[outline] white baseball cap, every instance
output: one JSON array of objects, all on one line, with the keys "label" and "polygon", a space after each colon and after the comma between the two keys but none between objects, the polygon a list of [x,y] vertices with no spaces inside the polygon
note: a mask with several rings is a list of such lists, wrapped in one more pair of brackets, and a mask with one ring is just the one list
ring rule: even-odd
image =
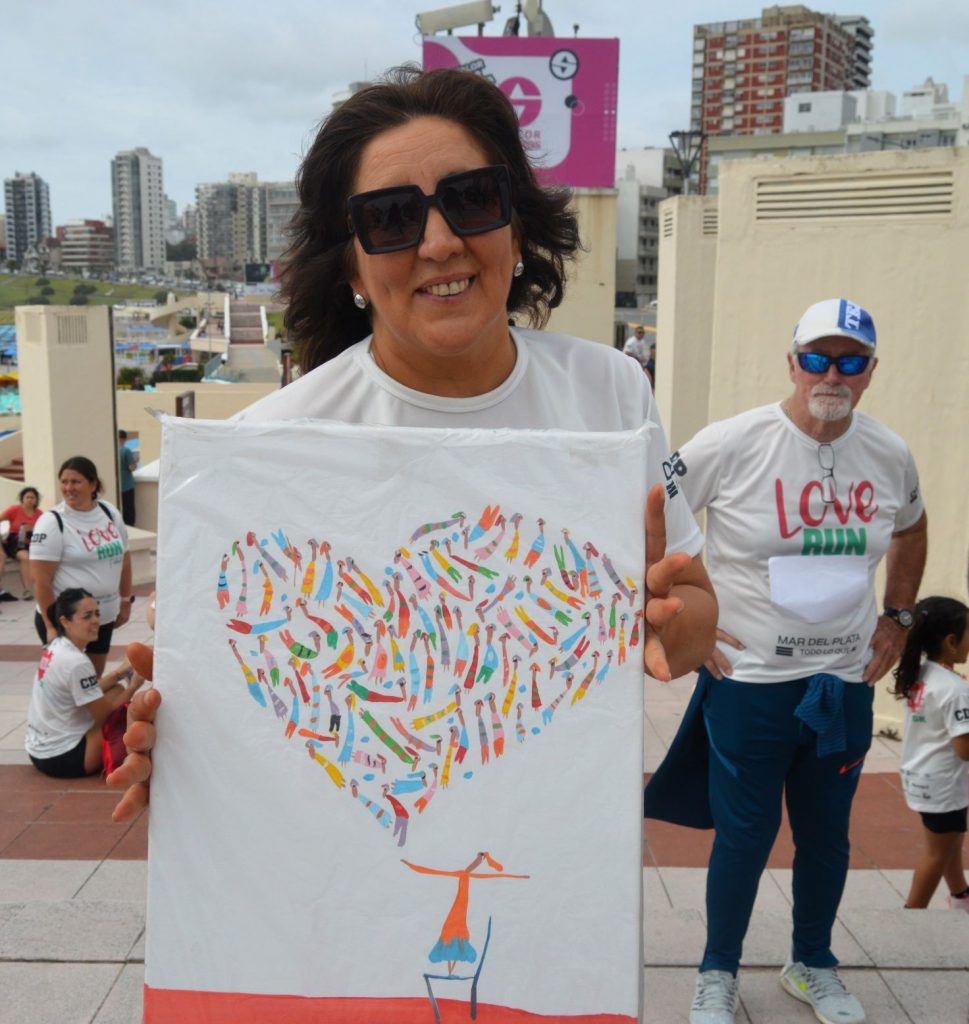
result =
[{"label": "white baseball cap", "polygon": [[804,313],[795,327],[793,339],[793,348],[797,349],[801,345],[826,337],[839,336],[850,338],[859,342],[874,351],[876,345],[876,331],[871,315],[857,304],[845,299],[835,298],[814,303]]}]

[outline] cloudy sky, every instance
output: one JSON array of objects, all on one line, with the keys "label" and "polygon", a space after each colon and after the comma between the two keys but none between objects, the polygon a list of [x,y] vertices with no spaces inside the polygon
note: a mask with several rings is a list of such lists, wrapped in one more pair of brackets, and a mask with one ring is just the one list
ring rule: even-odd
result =
[{"label": "cloudy sky", "polygon": [[[3,94],[0,103],[0,177],[34,170],[50,184],[53,223],[111,212],[109,160],[117,151],[143,145],[163,158],[166,192],[181,206],[193,200],[197,182],[224,180],[229,171],[256,171],[262,180],[290,180],[317,123],[347,83],[375,76],[384,68],[422,56],[414,19],[416,12],[450,5],[443,0],[232,0],[166,0],[152,5],[124,0],[99,0],[87,6],[64,0],[30,0],[4,21]],[[663,5],[631,0],[545,0],[545,8],[559,36],[571,36],[576,23],[582,37],[620,37],[619,144],[628,147],[664,144],[668,131],[688,126],[693,23],[759,16],[762,4],[748,0],[687,0]],[[969,73],[969,5],[962,0],[837,0],[837,13],[866,13],[875,28],[873,87],[900,93],[930,76],[949,85],[951,100],[962,97],[963,75]],[[496,35],[514,10],[514,0],[496,0],[502,8],[486,31]]]}]

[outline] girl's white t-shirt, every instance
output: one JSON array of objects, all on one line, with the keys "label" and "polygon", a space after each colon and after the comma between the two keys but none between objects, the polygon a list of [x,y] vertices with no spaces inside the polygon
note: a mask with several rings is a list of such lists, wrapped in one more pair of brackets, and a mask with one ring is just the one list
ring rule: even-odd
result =
[{"label": "girl's white t-shirt", "polygon": [[58,562],[52,583],[55,596],[72,587],[81,587],[97,599],[102,626],[116,620],[120,608],[119,585],[124,556],[127,549],[128,537],[121,515],[110,503],[102,502],[107,512],[97,502],[92,510],[80,512],[71,509],[62,501],[53,509],[60,515],[63,526],[61,530],[52,511],[43,513],[35,525],[29,550],[31,560]]},{"label": "girl's white t-shirt", "polygon": [[919,679],[905,704],[905,719],[900,771],[907,803],[912,810],[938,813],[958,810],[969,806],[969,763],[959,758],[952,746],[951,738],[969,733],[969,682],[960,675],[928,659],[920,666]]},{"label": "girl's white t-shirt", "polygon": [[29,755],[39,759],[52,758],[72,750],[95,723],[85,706],[103,696],[94,666],[88,657],[67,638],[59,635],[44,649],[35,677],[28,716],[25,747]]}]

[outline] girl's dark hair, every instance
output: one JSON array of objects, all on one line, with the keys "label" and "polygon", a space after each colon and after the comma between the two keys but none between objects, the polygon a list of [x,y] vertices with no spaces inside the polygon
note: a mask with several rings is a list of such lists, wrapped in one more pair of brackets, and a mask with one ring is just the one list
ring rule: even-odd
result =
[{"label": "girl's dark hair", "polygon": [[917,603],[914,610],[914,623],[910,631],[899,663],[893,674],[895,679],[894,694],[899,699],[907,699],[919,676],[919,668],[923,652],[930,660],[937,660],[942,648],[942,641],[951,634],[961,640],[965,633],[969,611],[966,605],[956,599],[934,596],[925,598]]},{"label": "girl's dark hair", "polygon": [[95,486],[93,497],[97,498],[99,492],[103,489],[103,485],[99,478],[95,464],[85,456],[74,456],[65,460],[58,471],[58,479],[65,470],[72,470],[78,473]]},{"label": "girl's dark hair", "polygon": [[437,117],[453,122],[466,131],[483,151],[487,163],[507,165],[512,182],[513,226],[520,241],[525,273],[511,281],[506,307],[509,313],[524,313],[532,326],[542,327],[563,298],[566,260],[572,260],[581,244],[569,189],[540,187],[523,148],[515,110],[500,89],[478,74],[454,69],[424,71],[412,65],[391,69],[381,81],[354,94],[322,123],[296,177],[300,206],[289,227],[291,246],[283,258],[281,293],[288,303],[285,321],[288,331],[301,346],[301,367],[306,373],[372,333],[369,314],[354,305],[349,280],[355,269],[353,239],[348,226],[347,208],[364,148],[383,132],[422,117]]},{"label": "girl's dark hair", "polygon": [[60,593],[55,600],[47,609],[47,618],[54,626],[59,636],[65,635],[65,631],[61,622],[61,618],[72,619],[81,601],[93,596],[82,588],[70,588]]},{"label": "girl's dark hair", "polygon": [[32,486],[26,486],[19,491],[18,499],[21,503],[27,493],[33,493],[35,496],[39,505],[40,499],[40,495],[38,489]]}]

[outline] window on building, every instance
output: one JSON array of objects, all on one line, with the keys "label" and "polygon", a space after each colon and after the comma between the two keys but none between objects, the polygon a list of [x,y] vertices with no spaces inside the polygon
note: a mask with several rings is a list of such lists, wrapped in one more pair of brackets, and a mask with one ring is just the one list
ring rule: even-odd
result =
[{"label": "window on building", "polygon": [[799,102],[798,105],[798,113],[810,113],[812,109],[812,102]]}]

